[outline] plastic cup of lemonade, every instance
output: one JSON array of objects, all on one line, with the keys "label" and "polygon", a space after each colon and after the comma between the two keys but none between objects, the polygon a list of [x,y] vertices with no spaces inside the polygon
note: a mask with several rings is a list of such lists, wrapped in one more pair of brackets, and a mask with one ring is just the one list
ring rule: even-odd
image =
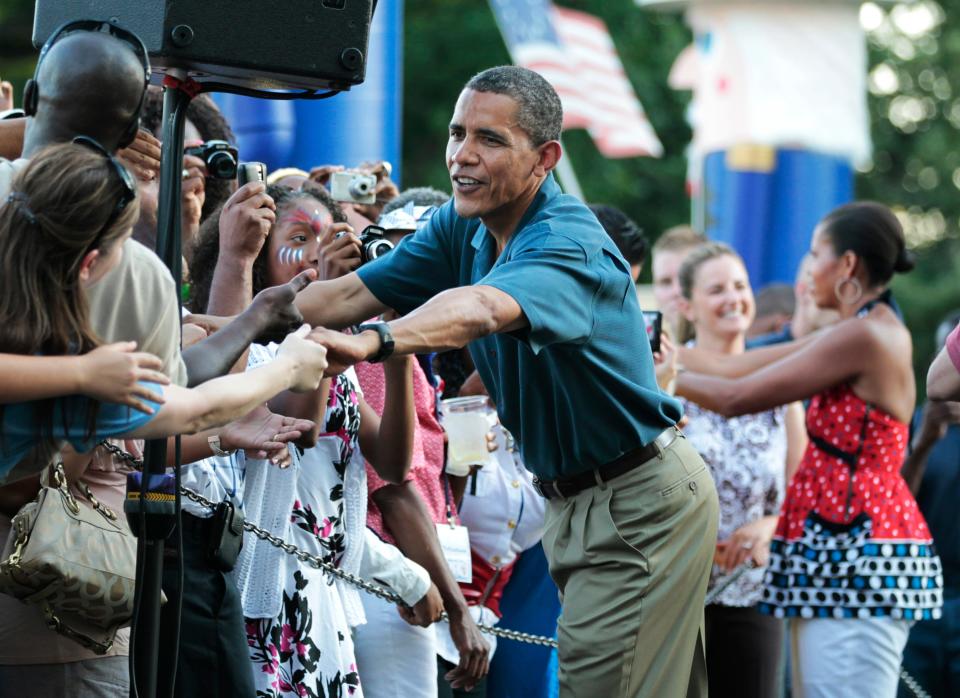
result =
[{"label": "plastic cup of lemonade", "polygon": [[496,413],[490,405],[489,399],[485,396],[471,396],[443,400],[441,408],[443,419],[443,425],[448,435],[448,454],[446,472],[456,476],[465,476],[470,474],[471,466],[482,466],[490,462],[490,453],[487,447],[487,435],[497,421]]}]

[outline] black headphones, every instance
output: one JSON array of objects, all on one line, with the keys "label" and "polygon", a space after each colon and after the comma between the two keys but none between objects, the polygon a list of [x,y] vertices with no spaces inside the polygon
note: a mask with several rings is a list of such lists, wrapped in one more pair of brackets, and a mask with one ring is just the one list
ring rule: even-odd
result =
[{"label": "black headphones", "polygon": [[106,33],[119,39],[131,48],[141,63],[144,73],[144,84],[140,99],[131,122],[127,127],[119,142],[119,147],[124,147],[130,144],[135,138],[140,125],[140,113],[146,96],[151,74],[151,70],[147,50],[141,39],[134,33],[106,21],[90,20],[78,20],[62,24],[50,36],[41,49],[33,76],[25,85],[23,95],[23,110],[26,116],[36,116],[39,100],[39,91],[38,76],[42,62],[55,43],[65,35],[78,31],[85,31]]}]

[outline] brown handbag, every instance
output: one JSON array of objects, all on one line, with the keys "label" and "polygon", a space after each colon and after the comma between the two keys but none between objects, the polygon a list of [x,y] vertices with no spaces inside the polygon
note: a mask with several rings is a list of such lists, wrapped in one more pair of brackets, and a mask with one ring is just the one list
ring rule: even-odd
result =
[{"label": "brown handbag", "polygon": [[12,530],[0,557],[0,591],[39,608],[49,628],[100,654],[109,652],[117,630],[129,623],[133,614],[137,543],[124,519],[98,501],[83,482],[78,486],[92,506],[79,503],[70,491],[61,462],[44,470],[41,479],[42,487],[36,499],[23,507],[12,520]]}]

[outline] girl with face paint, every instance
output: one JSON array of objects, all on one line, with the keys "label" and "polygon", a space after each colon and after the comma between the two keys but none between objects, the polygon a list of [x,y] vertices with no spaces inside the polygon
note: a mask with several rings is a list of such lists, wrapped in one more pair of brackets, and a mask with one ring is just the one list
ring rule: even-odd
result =
[{"label": "girl with face paint", "polygon": [[[285,415],[308,415],[318,426],[291,450],[293,467],[281,471],[265,461],[246,461],[244,504],[249,518],[271,528],[272,533],[352,573],[387,580],[411,607],[437,591],[424,571],[366,529],[367,496],[365,458],[390,482],[401,482],[410,468],[415,420],[412,392],[412,357],[397,357],[386,360],[387,408],[382,418],[364,402],[352,370],[324,381],[319,390],[306,396],[283,395],[270,405]],[[237,565],[237,581],[243,603],[249,651],[257,693],[272,696],[333,695],[362,696],[351,630],[363,621],[363,610],[353,589],[330,583],[323,573],[254,539],[245,545]],[[317,268],[321,278],[330,275],[334,260],[359,261],[359,247],[340,207],[322,190],[269,186],[267,192],[276,204],[276,218],[253,265],[253,294],[269,286],[283,284],[306,269]],[[219,247],[218,214],[202,230],[193,259],[194,308],[205,308]],[[274,346],[251,345],[249,366],[272,362]],[[386,566],[366,570],[360,564],[378,560]],[[368,552],[371,548],[391,550],[379,556]]]}]

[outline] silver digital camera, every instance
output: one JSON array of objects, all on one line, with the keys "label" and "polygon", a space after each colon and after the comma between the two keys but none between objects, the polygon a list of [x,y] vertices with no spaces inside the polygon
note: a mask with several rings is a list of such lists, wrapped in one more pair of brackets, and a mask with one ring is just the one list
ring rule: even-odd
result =
[{"label": "silver digital camera", "polygon": [[362,204],[371,204],[375,203],[376,176],[353,171],[333,172],[329,180],[331,196],[335,201]]}]

